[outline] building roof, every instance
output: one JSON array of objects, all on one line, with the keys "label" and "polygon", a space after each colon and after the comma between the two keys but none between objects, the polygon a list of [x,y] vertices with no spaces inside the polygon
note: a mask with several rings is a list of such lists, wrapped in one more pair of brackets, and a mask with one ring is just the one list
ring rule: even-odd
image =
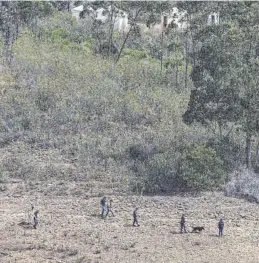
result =
[{"label": "building roof", "polygon": [[72,11],[82,12],[83,10],[83,5],[79,5],[81,6],[78,6],[72,9]]}]

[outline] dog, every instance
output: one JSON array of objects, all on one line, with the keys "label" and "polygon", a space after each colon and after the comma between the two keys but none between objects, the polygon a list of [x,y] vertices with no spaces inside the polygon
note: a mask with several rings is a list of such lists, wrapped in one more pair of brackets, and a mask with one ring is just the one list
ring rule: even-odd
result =
[{"label": "dog", "polygon": [[196,232],[200,233],[203,229],[204,230],[206,229],[204,227],[192,227],[193,231],[192,229],[192,233],[195,233],[193,232],[198,233]]}]

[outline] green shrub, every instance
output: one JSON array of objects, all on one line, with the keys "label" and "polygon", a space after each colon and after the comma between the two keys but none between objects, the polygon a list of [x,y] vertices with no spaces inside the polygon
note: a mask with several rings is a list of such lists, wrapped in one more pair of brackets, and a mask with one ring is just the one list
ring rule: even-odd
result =
[{"label": "green shrub", "polygon": [[125,50],[124,48],[123,55],[123,56],[136,59],[139,60],[147,58],[147,56],[145,52],[141,50],[138,50],[127,48]]},{"label": "green shrub", "polygon": [[147,162],[146,167],[146,171],[147,179],[145,182],[145,188],[146,192],[150,192],[154,193],[161,192],[169,192],[173,190],[173,188],[177,188],[176,176],[176,172],[174,162],[173,155],[167,152],[168,153],[159,153],[157,154]]},{"label": "green shrub", "polygon": [[24,116],[21,121],[21,125],[24,130],[30,130],[31,128],[31,121],[28,117]]},{"label": "green shrub", "polygon": [[189,147],[184,150],[182,155],[180,159],[180,167],[179,171],[184,183],[185,183],[187,189],[200,191],[201,190],[208,190],[220,187],[220,186],[224,181],[224,177],[223,162],[217,154],[215,150],[203,144],[197,144]]},{"label": "green shrub", "polygon": [[143,161],[147,160],[153,156],[156,152],[156,147],[153,145],[152,145],[134,144],[130,146],[125,150],[129,153],[129,157],[134,160],[138,160],[143,162]]},{"label": "green shrub", "polygon": [[[139,158],[139,155],[137,155],[138,160],[134,162],[131,170],[138,174],[138,179],[133,185],[133,191],[136,190],[136,186],[141,185],[144,189],[144,193],[150,193],[154,194],[163,192],[164,193],[169,193],[169,192],[182,190],[183,184],[182,180],[177,173],[178,161],[179,158],[175,152],[169,151],[164,152],[155,152],[147,158],[145,158],[145,162]],[[134,147],[134,154],[143,153],[142,151],[138,151],[139,149]]]},{"label": "green shrub", "polygon": [[230,172],[236,169],[240,166],[240,163],[244,163],[244,155],[245,157],[244,149],[236,142],[226,137],[221,140],[215,138],[211,138],[208,142],[207,145],[215,150],[217,154],[222,160],[224,164],[224,169],[228,172]]},{"label": "green shrub", "polygon": [[36,96],[35,102],[37,106],[40,110],[45,112],[54,107],[55,107],[56,102],[55,101],[54,95],[50,92],[44,91],[39,91]]}]

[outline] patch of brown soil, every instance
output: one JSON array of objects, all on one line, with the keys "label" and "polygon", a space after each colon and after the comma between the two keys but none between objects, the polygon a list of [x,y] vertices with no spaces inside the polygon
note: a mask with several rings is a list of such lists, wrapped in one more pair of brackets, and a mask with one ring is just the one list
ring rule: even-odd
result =
[{"label": "patch of brown soil", "polygon": [[[13,190],[0,193],[1,206],[0,221],[0,262],[6,263],[10,262],[25,263],[33,262],[40,263],[69,262],[78,263],[82,262],[93,263],[101,262],[118,263],[128,262],[189,263],[225,263],[259,263],[258,234],[259,210],[257,204],[249,203],[243,200],[227,197],[220,193],[207,193],[200,197],[163,197],[111,196],[114,202],[115,217],[109,217],[103,220],[99,217],[99,208],[100,198],[96,192],[91,196],[89,191],[84,195],[75,194],[77,186],[62,185],[69,190],[61,196],[47,191],[38,191],[35,187],[25,194],[24,189],[30,190],[25,186],[18,196],[14,186],[8,188]],[[179,223],[182,212],[187,215],[188,230],[195,225],[205,226],[205,231],[199,234],[179,234]],[[34,204],[39,211],[39,226],[37,230],[21,227],[19,223],[31,220],[29,214],[30,204]],[[220,216],[225,216],[225,234],[223,238],[217,237],[217,222]],[[140,227],[132,228],[132,210],[135,205],[139,206]],[[77,188],[83,189],[82,183]]]}]

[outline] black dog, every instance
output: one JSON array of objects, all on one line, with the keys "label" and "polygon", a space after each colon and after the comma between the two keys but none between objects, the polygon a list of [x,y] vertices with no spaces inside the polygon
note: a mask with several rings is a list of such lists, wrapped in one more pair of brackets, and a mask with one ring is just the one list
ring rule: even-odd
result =
[{"label": "black dog", "polygon": [[192,233],[194,232],[198,233],[196,232],[201,232],[201,231],[206,229],[203,227],[191,227],[193,228]]}]

